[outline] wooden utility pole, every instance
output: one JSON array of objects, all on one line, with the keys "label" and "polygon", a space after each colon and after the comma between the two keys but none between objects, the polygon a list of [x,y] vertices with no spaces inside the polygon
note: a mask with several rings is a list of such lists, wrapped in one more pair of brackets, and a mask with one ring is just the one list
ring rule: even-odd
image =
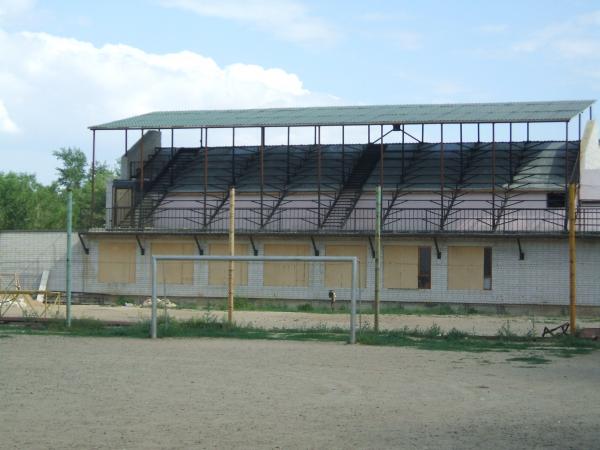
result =
[{"label": "wooden utility pole", "polygon": [[379,330],[380,299],[381,277],[381,203],[382,189],[380,184],[376,190],[376,219],[375,242],[375,286],[374,309],[374,329],[377,333]]},{"label": "wooden utility pole", "polygon": [[[230,256],[235,256],[235,188],[231,187],[230,192],[229,231],[229,252]],[[234,296],[234,261],[230,260],[229,262],[228,275],[228,320],[229,324],[233,324]]]},{"label": "wooden utility pole", "polygon": [[570,183],[568,187],[569,200],[568,221],[569,245],[569,277],[570,325],[569,324],[571,336],[576,334],[576,236],[575,232],[576,224],[576,184]]}]

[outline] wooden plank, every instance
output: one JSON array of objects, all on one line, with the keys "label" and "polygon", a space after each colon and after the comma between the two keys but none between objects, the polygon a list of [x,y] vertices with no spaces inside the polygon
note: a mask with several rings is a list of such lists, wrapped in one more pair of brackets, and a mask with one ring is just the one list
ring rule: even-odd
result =
[{"label": "wooden plank", "polygon": [[418,246],[388,245],[384,246],[383,269],[383,282],[384,288],[393,289],[418,289]]},{"label": "wooden plank", "polygon": [[484,248],[471,246],[450,246],[448,249],[448,290],[483,290],[483,284]]},{"label": "wooden plank", "polygon": [[[45,270],[44,270],[41,277],[40,282],[38,289],[40,291],[46,291],[48,279],[49,277],[49,271]],[[42,303],[44,300],[44,294],[39,292],[36,296],[36,301]]]},{"label": "wooden plank", "polygon": [[135,283],[136,279],[136,243],[131,241],[115,241],[117,240],[107,241],[101,240],[98,244],[98,260],[97,281],[103,283]]},{"label": "wooden plank", "polygon": [[[359,273],[358,287],[363,289],[366,285],[367,263],[367,246],[358,244],[333,244],[325,246],[326,256],[356,256],[359,261],[358,273]],[[343,263],[335,262],[335,263],[325,263],[325,284],[327,288],[351,288],[351,263]]]},{"label": "wooden plank", "polygon": [[[209,274],[208,278],[209,285],[220,286],[227,286],[228,278],[229,263],[225,261],[221,262],[209,262],[208,266]],[[234,265],[234,277],[236,286],[246,286],[248,283],[248,262],[236,262]],[[209,255],[218,255],[229,256],[229,244],[225,243],[215,243],[209,245]],[[249,244],[235,244],[235,255],[248,255],[249,251]]]},{"label": "wooden plank", "polygon": [[[304,262],[271,262],[265,261],[263,267],[263,285],[268,286],[299,287],[309,285],[309,264]],[[264,256],[309,256],[311,253],[310,245],[306,244],[290,243],[285,243],[281,244],[264,244]]]},{"label": "wooden plank", "polygon": [[[194,266],[194,261],[159,261],[157,267],[157,277],[158,283],[188,285],[193,284]],[[188,242],[172,242],[165,241],[161,242],[152,242],[151,247],[152,255],[192,255],[196,254],[196,247],[194,243]]]}]

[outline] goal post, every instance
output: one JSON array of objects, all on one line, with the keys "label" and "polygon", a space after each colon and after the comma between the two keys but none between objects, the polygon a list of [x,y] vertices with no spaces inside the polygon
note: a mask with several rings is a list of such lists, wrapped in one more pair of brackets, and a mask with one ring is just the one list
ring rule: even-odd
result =
[{"label": "goal post", "polygon": [[208,261],[247,262],[263,262],[267,261],[280,262],[342,262],[351,263],[351,297],[350,320],[350,331],[349,344],[356,344],[356,300],[358,269],[358,258],[354,256],[228,256],[212,255],[208,256],[200,255],[196,256],[186,255],[153,255],[152,259],[151,280],[152,284],[151,325],[150,335],[152,339],[157,339],[157,266],[159,261]]}]

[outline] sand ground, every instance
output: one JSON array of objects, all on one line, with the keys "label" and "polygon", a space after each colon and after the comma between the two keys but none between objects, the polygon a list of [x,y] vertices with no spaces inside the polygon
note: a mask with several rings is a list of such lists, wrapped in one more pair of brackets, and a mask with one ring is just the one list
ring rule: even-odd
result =
[{"label": "sand ground", "polygon": [[[380,318],[381,329],[400,329],[406,326],[412,329],[416,327],[427,328],[435,324],[445,331],[455,328],[468,333],[490,336],[496,335],[500,328],[508,326],[513,333],[523,335],[533,330],[535,335],[539,336],[546,325],[551,328],[568,321],[568,317],[522,316],[475,315],[414,315],[382,314]],[[349,328],[349,314],[324,314],[293,312],[236,311],[233,319],[239,324],[250,324],[264,328],[306,328],[324,325]],[[150,309],[138,307],[87,305],[73,305],[73,318],[90,318],[119,321],[133,321],[150,319]],[[204,316],[208,311],[189,309],[169,309],[167,315],[180,319],[187,319]],[[600,319],[579,318],[578,327],[600,327]],[[363,325],[373,325],[373,315],[364,314],[357,319]],[[6,315],[20,316],[22,312],[14,305]],[[225,312],[212,310],[210,314],[218,318],[227,317]],[[64,318],[65,309],[62,305],[59,310],[51,309],[50,315],[57,313]],[[161,309],[160,314],[165,314]]]},{"label": "sand ground", "polygon": [[600,447],[600,389],[600,352],[565,359],[552,357],[549,364],[531,367],[526,363],[507,360],[516,353],[469,353],[425,351],[408,348],[353,346],[335,343],[217,339],[165,339],[154,341],[141,339],[14,335],[0,338],[0,449],[48,449],[259,448],[503,448],[588,449]]}]

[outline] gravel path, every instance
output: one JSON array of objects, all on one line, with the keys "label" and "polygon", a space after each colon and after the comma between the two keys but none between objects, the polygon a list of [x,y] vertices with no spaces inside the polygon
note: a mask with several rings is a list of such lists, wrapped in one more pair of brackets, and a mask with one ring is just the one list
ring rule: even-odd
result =
[{"label": "gravel path", "polygon": [[352,346],[334,343],[216,339],[164,339],[157,341],[116,338],[89,338],[19,335],[0,338],[0,377],[1,383],[0,449],[35,449],[272,448],[504,448],[584,449],[598,447],[600,406],[600,352],[566,359],[559,358],[544,366],[527,367],[524,362],[508,361],[515,353],[490,353],[476,354],[414,350],[410,348]]}]

